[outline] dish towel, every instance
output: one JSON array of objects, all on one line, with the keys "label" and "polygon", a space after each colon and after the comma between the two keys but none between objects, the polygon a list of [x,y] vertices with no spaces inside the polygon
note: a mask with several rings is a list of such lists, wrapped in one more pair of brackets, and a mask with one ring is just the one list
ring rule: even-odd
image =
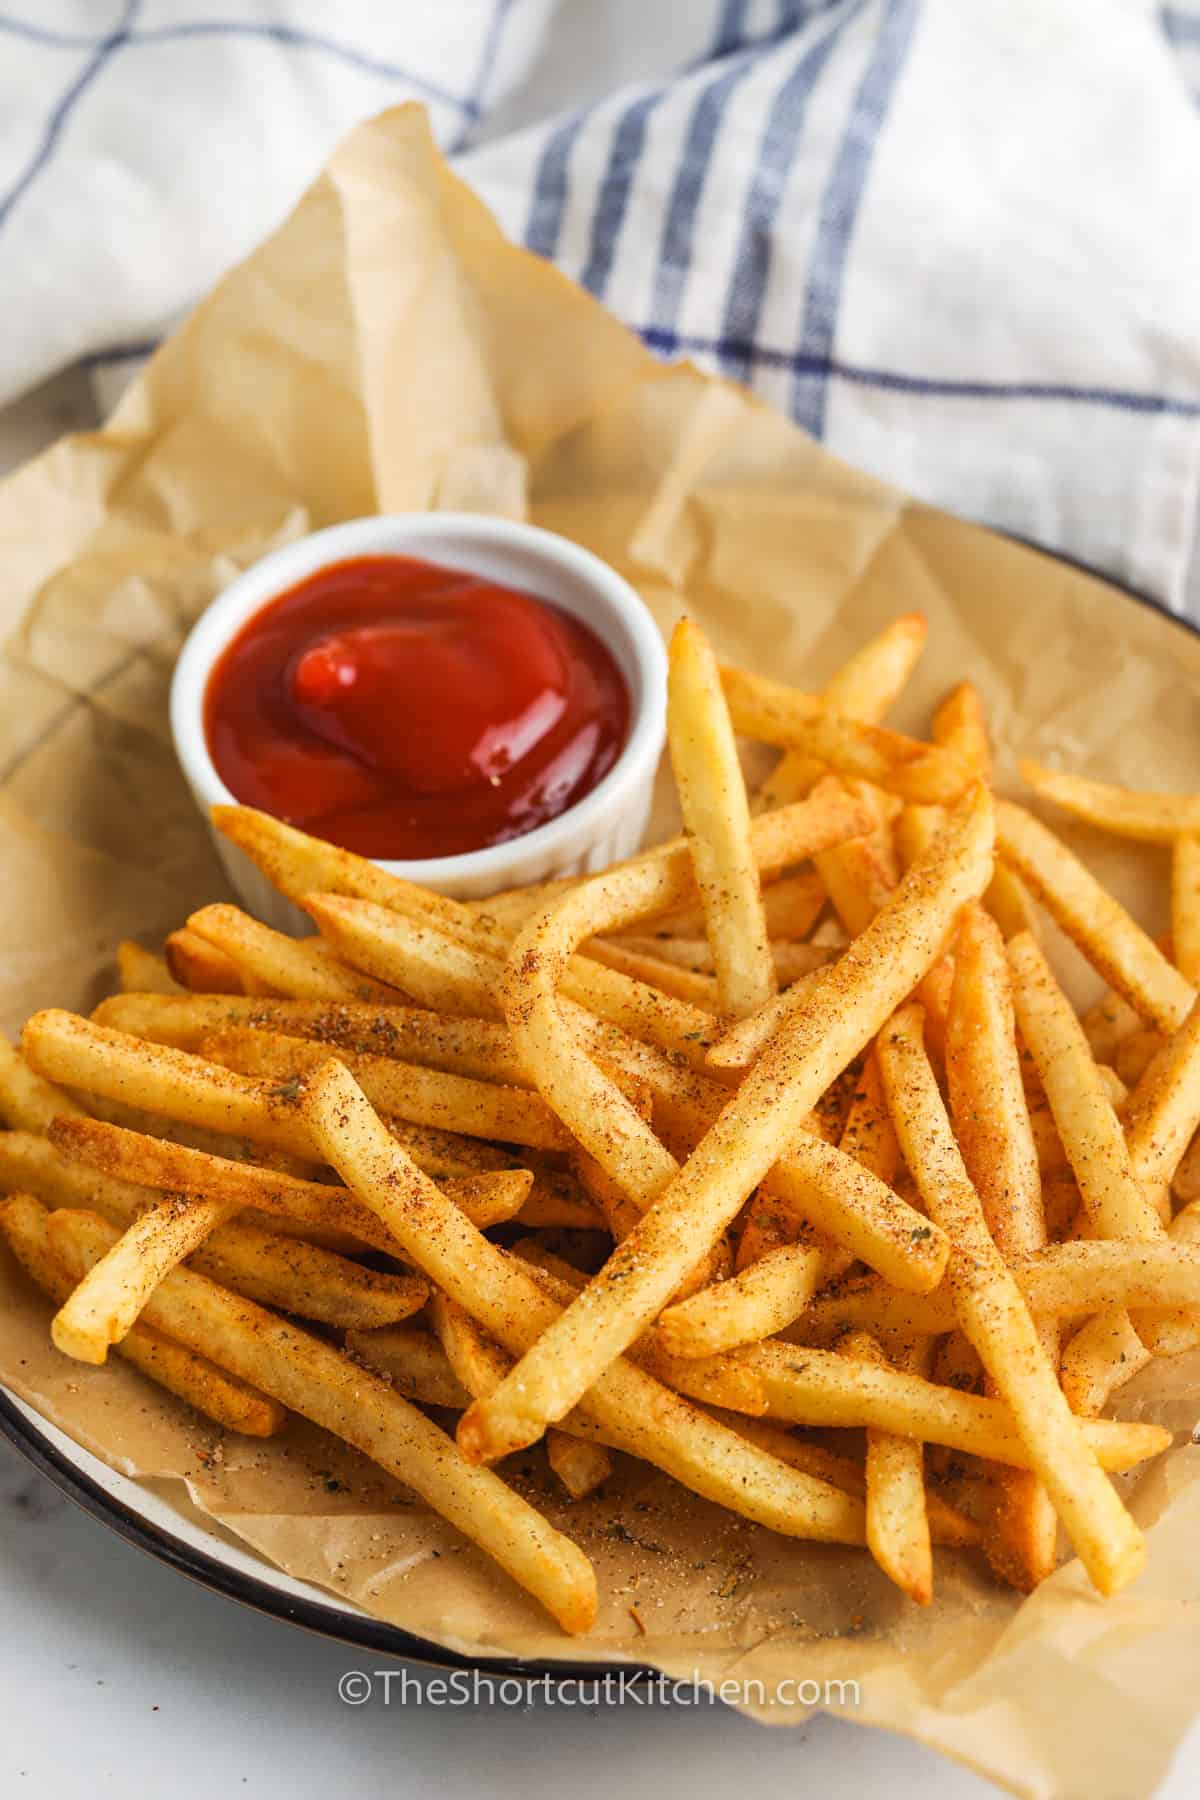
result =
[{"label": "dish towel", "polygon": [[341,135],[360,119],[406,98],[425,102],[440,143],[517,240],[557,262],[668,358],[683,355],[749,384],[840,455],[929,501],[1062,552],[1200,620],[1200,0],[1158,8],[1140,0],[558,0],[443,0],[384,7],[358,0],[25,0],[0,0],[0,402],[73,360],[89,358],[104,398],[203,290],[280,219]]}]

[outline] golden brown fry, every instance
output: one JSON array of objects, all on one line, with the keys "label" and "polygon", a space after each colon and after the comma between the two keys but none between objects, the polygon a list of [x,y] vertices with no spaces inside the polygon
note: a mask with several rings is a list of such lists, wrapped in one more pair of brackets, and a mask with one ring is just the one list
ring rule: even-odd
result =
[{"label": "golden brown fry", "polygon": [[[456,1452],[452,1441],[382,1380],[305,1331],[189,1270],[175,1269],[147,1303],[147,1322],[191,1348],[199,1347],[222,1366],[354,1446],[417,1493],[485,1551],[544,1605],[567,1631],[586,1631],[594,1621],[596,1608],[595,1574],[583,1553],[490,1472],[470,1468]],[[97,1216],[63,1211],[53,1214],[48,1226],[55,1251],[72,1252],[83,1269],[99,1259],[112,1241],[112,1231]]]},{"label": "golden brown fry", "polygon": [[[807,938],[819,917],[826,899],[823,886],[815,870],[803,869],[779,879],[767,881],[763,873],[763,834],[756,821],[751,822],[751,840],[760,875],[766,883],[761,892],[768,933],[777,956],[781,947],[780,941],[793,942]],[[667,940],[703,939],[705,921],[702,907],[686,906],[655,916],[644,928],[667,936]],[[542,907],[532,904],[522,909],[523,918]]]},{"label": "golden brown fry", "polygon": [[[687,970],[710,975],[713,965],[711,950],[705,939],[679,936],[655,937],[624,934],[619,938],[603,941],[605,950],[616,948],[672,965],[678,970]],[[829,962],[831,953],[816,946],[785,940],[771,942],[770,950],[779,984],[785,986]],[[588,947],[588,954],[595,954],[600,944],[595,939]]]},{"label": "golden brown fry", "polygon": [[[923,1447],[919,1440],[871,1427],[867,1430],[865,1471],[867,1544],[876,1562],[888,1577],[918,1604],[929,1605],[933,1592],[931,1536],[926,1506]],[[841,1353],[853,1360],[887,1368],[889,1361],[877,1343],[866,1333],[851,1333],[840,1346]]]},{"label": "golden brown fry", "polygon": [[1113,1058],[1113,1070],[1126,1089],[1136,1086],[1164,1044],[1164,1036],[1155,1030],[1139,1029],[1123,1039],[1116,1049]]},{"label": "golden brown fry", "polygon": [[738,1018],[750,1013],[776,992],[776,979],[769,946],[758,873],[751,846],[749,801],[713,652],[700,629],[685,617],[678,622],[671,640],[668,686],[668,744],[716,971],[719,1012]]},{"label": "golden brown fry", "polygon": [[[22,1043],[38,1070],[101,1097],[231,1136],[247,1138],[311,1161],[312,1146],[299,1109],[303,1083],[298,1079],[279,1082],[252,1079],[168,1046],[152,1045],[54,1009],[35,1014],[26,1024]],[[464,1136],[398,1121],[391,1127],[432,1174],[460,1175],[508,1165],[503,1154]]]},{"label": "golden brown fry", "polygon": [[[955,972],[946,1038],[946,1063],[951,1111],[963,1163],[979,1198],[984,1220],[996,1247],[1008,1265],[1045,1247],[1047,1236],[1037,1152],[1029,1120],[1017,1042],[1009,971],[1001,930],[981,906],[965,908],[955,947]],[[1055,1567],[1057,1520],[1052,1501],[1042,1485],[1010,1472],[999,1477],[996,1533],[990,1550],[994,1565],[1026,1592],[1037,1586]],[[1039,1336],[1051,1369],[1058,1368],[1058,1329],[1050,1319],[1037,1318]]]},{"label": "golden brown fry", "polygon": [[682,1357],[708,1356],[774,1335],[798,1317],[814,1293],[821,1273],[822,1251],[794,1242],[769,1250],[730,1279],[708,1287],[666,1308],[658,1320],[657,1336],[669,1354]]},{"label": "golden brown fry", "polygon": [[[285,1407],[220,1369],[206,1359],[145,1324],[137,1322],[117,1347],[119,1354],[142,1373],[224,1429],[259,1438],[277,1435],[288,1421]],[[46,1208],[32,1196],[16,1194],[0,1204],[0,1230],[27,1275],[59,1306],[72,1291],[72,1277],[53,1253],[48,1234]]]},{"label": "golden brown fry", "polygon": [[[914,613],[901,616],[857,651],[827,683],[820,698],[831,711],[871,724],[878,724],[904,687],[923,648],[928,626],[923,615]],[[798,751],[787,751],[762,787],[756,800],[754,811],[768,811],[805,796],[826,771],[825,765]]]},{"label": "golden brown fry", "polygon": [[165,958],[144,948],[134,940],[124,939],[117,945],[117,962],[119,986],[124,993],[146,993],[179,996],[182,990],[171,974]]},{"label": "golden brown fry", "polygon": [[[904,1371],[853,1364],[836,1352],[775,1342],[746,1351],[765,1390],[769,1417],[795,1424],[844,1428],[875,1427],[1022,1468],[1031,1466],[1032,1454],[1007,1406],[1000,1401],[957,1391]],[[1115,1472],[1159,1454],[1170,1443],[1170,1433],[1158,1426],[1067,1417],[1103,1470]]]},{"label": "golden brown fry", "polygon": [[1108,989],[1102,996],[1082,1017],[1081,1024],[1096,1063],[1104,1065],[1110,1063],[1123,1040],[1142,1029],[1141,1018],[1115,990]]},{"label": "golden brown fry", "polygon": [[[378,1109],[394,1117],[471,1136],[546,1149],[570,1149],[572,1140],[538,1094],[374,1054],[337,1047],[337,1053]],[[329,1059],[330,1049],[318,1041],[292,1037],[282,1033],[235,1026],[213,1034],[201,1047],[202,1054],[211,1061],[244,1074],[279,1081],[307,1076]]]},{"label": "golden brown fry", "polygon": [[451,1368],[439,1341],[430,1331],[410,1322],[368,1331],[351,1331],[346,1334],[344,1350],[349,1357],[388,1379],[403,1396],[420,1404],[461,1411],[469,1404],[471,1396]]},{"label": "golden brown fry", "polygon": [[269,928],[236,907],[222,904],[208,906],[190,916],[188,929],[225,953],[244,975],[249,974],[272,991],[288,997],[328,1002],[377,1000],[381,1002],[401,1002],[404,997],[400,992],[336,961],[321,943],[305,943]]},{"label": "golden brown fry", "polygon": [[84,1116],[84,1109],[59,1087],[53,1085],[34,1070],[26,1058],[4,1035],[0,1033],[0,1117],[10,1128],[44,1134],[57,1116]]},{"label": "golden brown fry", "polygon": [[[182,928],[168,935],[164,944],[164,953],[168,971],[174,981],[185,990],[211,994],[242,994],[248,991],[245,977],[235,962],[220,949],[190,929]],[[253,987],[260,990],[262,984],[254,980]]]},{"label": "golden brown fry", "polygon": [[[285,1221],[300,1221],[333,1239],[347,1238],[394,1256],[398,1247],[370,1210],[361,1206],[346,1189],[297,1177],[266,1167],[222,1157],[119,1127],[105,1121],[62,1119],[51,1125],[50,1141],[67,1155],[124,1183],[133,1183],[146,1200],[151,1189],[206,1197],[272,1214],[274,1229],[282,1229]],[[525,1205],[535,1179],[528,1170],[507,1170],[443,1180],[441,1189],[482,1229],[515,1217]],[[96,1199],[96,1209],[110,1216],[109,1209]],[[85,1196],[77,1192],[71,1203],[83,1204]],[[0,1154],[0,1184],[4,1176],[3,1158]]]},{"label": "golden brown fry", "polygon": [[1039,947],[1029,938],[1021,935],[1006,946],[1013,976],[1016,1013],[1022,1036],[1035,1061],[1061,1139],[1077,1179],[1092,1228],[1098,1236],[1157,1236],[1162,1229],[1131,1167],[1125,1139],[1076,1015],[1054,978]]},{"label": "golden brown fry", "polygon": [[1124,909],[1046,827],[1021,808],[1001,800],[996,807],[998,853],[1012,866],[1111,987],[1143,1016],[1168,1033],[1180,1025],[1197,998],[1191,986]]},{"label": "golden brown fry", "polygon": [[1200,836],[1188,834],[1175,840],[1172,859],[1171,892],[1171,931],[1176,966],[1186,981],[1195,985],[1200,981]]},{"label": "golden brown fry", "polygon": [[829,710],[819,698],[741,669],[722,666],[721,679],[734,729],[741,735],[785,749],[799,750],[843,775],[862,780],[916,802],[948,804],[957,800],[972,783],[972,771],[951,752],[921,743],[881,727],[865,724]]},{"label": "golden brown fry", "polygon": [[1171,844],[1182,835],[1200,831],[1200,796],[1139,792],[1046,767],[1029,758],[1021,758],[1018,765],[1023,778],[1041,799],[1053,802],[1078,819],[1119,836],[1153,844]]},{"label": "golden brown fry", "polygon": [[1151,1353],[1144,1345],[1125,1309],[1100,1312],[1092,1318],[1068,1341],[1062,1355],[1061,1380],[1063,1391],[1073,1411],[1083,1418],[1093,1418],[1103,1411],[1116,1387],[1129,1379],[1151,1360]]},{"label": "golden brown fry", "polygon": [[807,1112],[931,965],[960,907],[979,894],[991,874],[991,798],[981,788],[965,803],[930,858],[914,867],[885,909],[820,982],[807,1004],[772,1042],[686,1164],[577,1300],[487,1402],[477,1402],[460,1424],[460,1436],[471,1456],[495,1456],[533,1440],[573,1404],[609,1362],[634,1340],[667,1301],[700,1251],[712,1245],[730,1224],[746,1197],[797,1137]]},{"label": "golden brown fry", "polygon": [[449,1016],[426,1008],[359,1002],[332,1003],[269,997],[195,995],[175,997],[140,993],[117,995],[101,1003],[92,1013],[93,1023],[193,1052],[212,1033],[234,1027],[274,1030],[341,1048],[400,1058],[455,1073],[517,1086],[531,1086],[530,1078],[515,1055],[505,1026],[492,1019]]},{"label": "golden brown fry", "polygon": [[968,1178],[922,1043],[920,1008],[911,1005],[896,1015],[877,1041],[880,1065],[902,1150],[933,1218],[944,1227],[952,1243],[948,1276],[960,1327],[974,1345],[1013,1416],[1032,1465],[1047,1490],[1094,1584],[1104,1594],[1117,1591],[1135,1577],[1144,1562],[1144,1540],[1088,1449],[1064,1397],[1021,1293],[991,1240],[978,1197]]},{"label": "golden brown fry", "polygon": [[[422,1175],[388,1135],[345,1070],[333,1062],[312,1083],[305,1104],[311,1127],[334,1165],[363,1202],[372,1206],[438,1287],[473,1315],[511,1354],[521,1354],[552,1322],[560,1310],[527,1268],[483,1239]],[[607,1442],[655,1465],[702,1495],[787,1535],[862,1542],[863,1514],[859,1504],[759,1453],[626,1360],[618,1358],[589,1392],[580,1410],[599,1425]]]},{"label": "golden brown fry", "polygon": [[935,743],[950,751],[969,766],[975,776],[982,779],[991,779],[992,761],[986,713],[981,695],[972,682],[965,681],[950,689],[935,711],[932,726],[932,735]]},{"label": "golden brown fry", "polygon": [[685,967],[674,959],[656,954],[657,940],[639,940],[636,944],[625,938],[595,938],[582,948],[582,953],[605,966],[707,1012],[721,1011],[716,981],[712,974]]}]

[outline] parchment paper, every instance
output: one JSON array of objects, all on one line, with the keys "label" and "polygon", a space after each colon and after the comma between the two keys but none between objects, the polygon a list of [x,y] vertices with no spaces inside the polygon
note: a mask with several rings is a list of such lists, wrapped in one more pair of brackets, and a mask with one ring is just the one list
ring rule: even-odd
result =
[{"label": "parchment paper", "polygon": [[[437,158],[421,111],[403,107],[356,131],[274,237],[225,280],[158,356],[104,431],[66,440],[0,486],[0,1022],[11,1029],[36,1005],[90,1006],[108,975],[118,934],[161,934],[224,885],[171,753],[165,706],[169,670],[185,629],[236,570],[288,535],[368,511],[456,506],[516,510],[593,548],[635,582],[664,629],[686,607],[711,631],[722,654],[815,685],[852,647],[903,609],[929,614],[930,647],[897,722],[919,730],[948,683],[969,673],[986,692],[1002,750],[1017,748],[1127,781],[1200,789],[1200,639],[1093,579],[922,506],[835,461],[745,393],[681,365],[668,368],[547,265],[505,243],[487,212]],[[121,1365],[90,1371],[49,1348],[46,1310],[5,1261],[0,1269],[0,1378],[112,1465],[190,1499],[270,1560],[416,1633],[466,1652],[647,1661],[673,1674],[761,1679],[764,1719],[795,1724],[804,1708],[769,1703],[777,1682],[841,1678],[861,1683],[860,1720],[909,1732],[1027,1796],[1125,1800],[1151,1792],[1200,1702],[1200,1452],[1186,1443],[1200,1397],[1200,1356],[1152,1368],[1122,1395],[1121,1412],[1169,1422],[1185,1442],[1130,1487],[1135,1514],[1150,1530],[1149,1571],[1127,1594],[1102,1603],[1071,1562],[1024,1603],[993,1586],[974,1558],[939,1552],[936,1605],[922,1614],[879,1577],[863,1553],[791,1543],[715,1512],[653,1472],[625,1463],[602,1497],[569,1509],[554,1499],[539,1452],[505,1465],[596,1558],[605,1605],[593,1637],[569,1642],[476,1551],[358,1458],[301,1424],[268,1445],[217,1436]],[[1071,834],[1152,929],[1165,922],[1166,858]]]}]

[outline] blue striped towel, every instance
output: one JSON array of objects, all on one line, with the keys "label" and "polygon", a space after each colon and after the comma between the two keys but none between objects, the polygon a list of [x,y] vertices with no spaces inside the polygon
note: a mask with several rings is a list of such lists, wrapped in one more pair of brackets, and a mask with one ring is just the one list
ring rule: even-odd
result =
[{"label": "blue striped towel", "polygon": [[229,0],[35,0],[0,0],[0,401],[68,361],[91,358],[104,393],[220,272],[275,223],[346,128],[400,98],[424,100],[441,143],[516,239],[557,262],[667,357],[684,355],[748,383],[841,455],[930,501],[1057,549],[1200,618],[1200,0],[1158,9],[1139,0],[656,0],[442,0],[441,5],[381,8],[365,0]]}]

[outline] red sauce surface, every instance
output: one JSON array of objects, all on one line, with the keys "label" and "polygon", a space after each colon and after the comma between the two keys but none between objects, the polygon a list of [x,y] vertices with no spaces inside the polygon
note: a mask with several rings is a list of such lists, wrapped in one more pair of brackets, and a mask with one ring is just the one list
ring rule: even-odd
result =
[{"label": "red sauce surface", "polygon": [[591,630],[550,603],[474,576],[410,558],[382,555],[349,560],[321,570],[259,611],[225,650],[210,677],[205,699],[205,732],[215,767],[236,798],[360,854],[387,859],[425,859],[467,852],[516,838],[557,817],[596,786],[621,753],[629,727],[629,694],[612,655]]}]

